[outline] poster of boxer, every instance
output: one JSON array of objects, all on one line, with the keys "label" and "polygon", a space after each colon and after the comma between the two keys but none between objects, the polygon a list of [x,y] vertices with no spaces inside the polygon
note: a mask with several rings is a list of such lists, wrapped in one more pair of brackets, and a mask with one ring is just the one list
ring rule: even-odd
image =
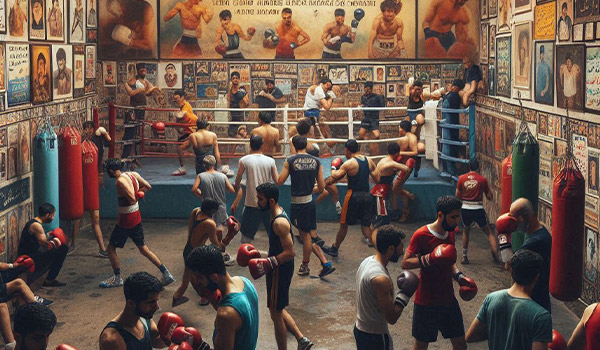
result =
[{"label": "poster of boxer", "polygon": [[85,45],[73,45],[73,65],[74,69],[73,80],[73,97],[79,97],[84,95],[84,91],[85,63]]},{"label": "poster of boxer", "polygon": [[31,103],[36,104],[50,102],[52,98],[51,81],[51,54],[49,45],[31,45],[31,54],[32,58],[31,63],[31,94],[32,98]]},{"label": "poster of boxer", "polygon": [[103,64],[103,78],[104,86],[107,87],[112,87],[116,86],[116,62],[114,61],[104,61]]},{"label": "poster of boxer", "polygon": [[69,43],[85,43],[86,37],[86,20],[85,16],[87,12],[86,11],[86,0],[69,0]]},{"label": "poster of boxer", "polygon": [[29,21],[29,40],[45,40],[46,36],[46,32],[45,9],[45,0],[31,0],[30,4]]},{"label": "poster of boxer", "polygon": [[511,26],[512,12],[512,0],[497,0],[498,15],[497,24],[497,32],[499,33],[510,32],[512,28]]},{"label": "poster of boxer", "polygon": [[158,79],[158,88],[177,89],[182,89],[182,62],[159,62],[158,65],[158,73],[157,71]]},{"label": "poster of boxer", "polygon": [[31,166],[31,152],[30,141],[29,122],[25,121],[18,124],[19,132],[19,145],[18,160],[19,170],[18,168],[19,175],[23,175],[30,172]]},{"label": "poster of boxer", "polygon": [[19,236],[20,232],[19,228],[20,218],[20,208],[17,206],[12,210],[8,212],[7,217],[7,233],[6,242],[7,240],[6,249],[6,257],[8,261],[12,261],[16,258]]},{"label": "poster of boxer", "polygon": [[86,22],[86,27],[89,28],[97,28],[97,21],[96,0],[85,0],[83,1],[88,1],[87,5]]},{"label": "poster of boxer", "polygon": [[48,41],[55,41],[64,42],[65,38],[64,23],[64,12],[65,14],[64,0],[46,0],[46,6],[47,28],[46,37]]},{"label": "poster of boxer", "polygon": [[582,111],[584,107],[584,76],[585,54],[583,45],[556,45],[556,70],[555,74],[557,97],[557,106],[564,109],[568,105],[570,110]]},{"label": "poster of boxer", "polygon": [[52,77],[53,81],[52,85],[53,89],[53,98],[54,100],[72,97],[73,93],[73,73],[72,68],[73,66],[72,45],[52,45],[52,66],[53,72]]},{"label": "poster of boxer", "polygon": [[532,46],[533,42],[531,39],[531,22],[524,22],[522,23],[515,24],[514,28],[512,56],[513,76],[513,97],[517,97],[517,92],[520,92],[521,99],[531,99],[531,77],[532,55]]},{"label": "poster of boxer", "polygon": [[0,34],[5,34],[6,32],[6,0],[0,0]]},{"label": "poster of boxer", "polygon": [[98,35],[100,59],[121,59],[125,57],[132,60],[147,59],[158,59],[157,38],[157,6],[158,0],[106,0],[98,2],[99,24],[99,31]]},{"label": "poster of boxer", "polygon": [[28,0],[7,0],[8,26],[8,35],[7,37],[8,41],[28,41],[28,10],[29,12]]},{"label": "poster of boxer", "polygon": [[599,186],[599,153],[597,149],[589,148],[588,155],[588,173],[587,190],[590,195],[598,196]]},{"label": "poster of boxer", "polygon": [[94,79],[96,76],[96,46],[94,45],[86,45],[88,46],[85,46],[86,55],[85,53],[86,58],[85,67],[85,79]]},{"label": "poster of boxer", "polygon": [[8,107],[30,102],[30,69],[29,46],[28,44],[6,44],[6,66],[8,67],[7,72],[7,97]]}]

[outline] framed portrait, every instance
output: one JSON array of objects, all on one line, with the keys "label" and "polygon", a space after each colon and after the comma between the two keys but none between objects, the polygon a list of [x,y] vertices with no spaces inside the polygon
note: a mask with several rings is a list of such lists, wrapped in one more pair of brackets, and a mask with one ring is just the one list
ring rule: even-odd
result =
[{"label": "framed portrait", "polygon": [[45,40],[46,38],[45,4],[45,0],[30,0],[29,19],[29,40]]},{"label": "framed portrait", "polygon": [[489,35],[488,37],[489,29],[489,24],[487,23],[482,23],[481,25],[480,42],[480,62],[483,63],[487,63],[488,59],[489,45]]},{"label": "framed portrait", "polygon": [[84,95],[85,65],[85,45],[72,45],[73,53],[73,97],[79,97]]},{"label": "framed portrait", "polygon": [[535,42],[535,70],[534,87],[535,93],[534,98],[535,102],[550,105],[554,105],[554,41],[541,41],[539,42]]},{"label": "framed portrait", "polygon": [[52,74],[53,100],[68,98],[73,96],[73,50],[71,45],[52,45],[52,67],[53,71]]},{"label": "framed portrait", "polygon": [[589,23],[585,23],[584,34],[584,40],[587,41],[594,41],[595,37],[595,23],[593,22],[587,22]]},{"label": "framed portrait", "polygon": [[12,261],[16,258],[20,233],[21,211],[19,207],[17,207],[9,211],[7,215],[7,246],[6,250],[7,256],[8,261]]},{"label": "framed portrait", "polygon": [[6,26],[7,26],[6,23],[7,19],[6,18],[6,0],[0,0],[0,34],[6,34],[7,29]]},{"label": "framed portrait", "polygon": [[[182,89],[182,62],[159,62],[158,65],[157,79],[159,88],[176,89]],[[249,71],[248,74],[249,77]]]},{"label": "framed portrait", "polygon": [[498,6],[497,3],[498,0],[488,0],[488,18],[495,18],[497,15]]},{"label": "framed portrait", "polygon": [[594,32],[596,32],[595,37],[597,40],[600,40],[600,21],[598,22],[596,22],[596,26],[595,27],[596,31]]},{"label": "framed portrait", "polygon": [[97,43],[97,30],[95,29],[87,29],[86,32],[86,43]]},{"label": "framed portrait", "polygon": [[584,23],[592,21],[600,20],[600,3],[596,0],[575,0],[574,15],[574,23]]},{"label": "framed portrait", "polygon": [[556,64],[555,73],[557,106],[560,108],[566,108],[568,104],[570,110],[584,111],[584,81],[585,51],[583,45],[558,45],[555,47],[556,53]]},{"label": "framed portrait", "polygon": [[6,90],[6,75],[5,66],[6,52],[5,54],[6,43],[2,42],[0,42],[0,92]]},{"label": "framed portrait", "polygon": [[31,63],[31,102],[34,104],[38,104],[50,102],[52,99],[52,87],[51,70],[52,64],[51,49],[49,45],[31,45],[30,49],[32,58]]},{"label": "framed portrait", "polygon": [[496,72],[495,59],[489,59],[488,70],[488,95],[491,96],[495,96],[496,94]]},{"label": "framed portrait", "polygon": [[598,258],[600,247],[598,237],[598,233],[592,229],[586,227],[586,235],[585,242],[586,252],[584,262],[584,277],[588,280],[594,284],[596,284],[598,279]]},{"label": "framed portrait", "polygon": [[6,7],[7,16],[8,32],[7,41],[28,41],[28,28],[29,30],[28,22],[29,0],[6,0],[7,8]]},{"label": "framed portrait", "polygon": [[489,58],[494,58],[495,56],[495,52],[496,32],[496,28],[497,28],[495,24],[490,24],[489,29],[489,39],[488,43],[489,47]]},{"label": "framed portrait", "polygon": [[19,170],[19,175],[23,175],[31,171],[31,163],[30,130],[29,132],[30,125],[29,121],[26,121],[18,123],[19,133],[19,151],[18,158]]},{"label": "framed portrait", "polygon": [[67,0],[69,4],[69,43],[86,43],[86,20],[85,15],[87,14],[86,9],[86,0]]},{"label": "framed portrait", "polygon": [[94,45],[86,45],[85,48],[86,54],[85,52],[86,57],[85,68],[85,78],[87,79],[91,79],[96,77],[96,46]]},{"label": "framed portrait", "polygon": [[573,34],[572,35],[572,41],[575,42],[582,42],[584,39],[584,24],[582,23],[578,24],[573,25],[572,30]]},{"label": "framed portrait", "polygon": [[588,46],[586,49],[586,60],[585,79],[586,83],[585,88],[585,110],[596,113],[600,113],[600,46]]},{"label": "framed portrait", "polygon": [[103,69],[103,82],[105,87],[112,87],[116,86],[116,61],[104,61],[103,63],[102,61]]},{"label": "framed portrait", "polygon": [[572,17],[573,19],[573,0],[558,0],[556,7],[557,13],[557,21],[556,30],[559,41],[567,41],[571,40],[571,35],[573,24]]},{"label": "framed portrait", "polygon": [[550,2],[536,5],[534,11],[534,33],[533,38],[536,40],[552,40],[555,38],[556,26],[556,4],[555,0]]},{"label": "framed portrait", "polygon": [[511,35],[506,36],[496,37],[496,81],[495,79],[496,87],[495,91],[497,96],[511,97]]},{"label": "framed portrait", "polygon": [[8,141],[8,146],[7,175],[7,179],[12,179],[18,175],[18,156],[19,134],[18,126],[15,122],[7,127]]},{"label": "framed portrait", "polygon": [[9,107],[30,102],[30,71],[29,44],[6,44],[6,45],[7,77],[7,103]]},{"label": "framed portrait", "polygon": [[46,39],[50,41],[65,42],[64,18],[65,10],[64,0],[46,0]]},{"label": "framed portrait", "polygon": [[97,15],[97,7],[96,0],[83,0],[88,2],[87,3],[86,9],[87,8],[85,19],[86,17],[86,27],[89,28],[97,28],[98,19]]},{"label": "framed portrait", "polygon": [[385,66],[379,66],[381,65],[377,66],[374,66],[373,71],[374,69],[374,82],[382,83],[385,82]]},{"label": "framed portrait", "polygon": [[481,14],[481,19],[484,20],[488,18],[488,0],[481,0],[480,4]]},{"label": "framed portrait", "polygon": [[514,0],[514,9],[513,13],[515,14],[522,13],[530,11],[532,6],[531,1],[533,0]]},{"label": "framed portrait", "polygon": [[[522,99],[530,99],[532,56],[532,47],[533,41],[531,38],[531,22],[523,22],[514,25],[512,61],[513,63],[513,88],[520,91]],[[516,90],[512,94],[516,96]]]}]

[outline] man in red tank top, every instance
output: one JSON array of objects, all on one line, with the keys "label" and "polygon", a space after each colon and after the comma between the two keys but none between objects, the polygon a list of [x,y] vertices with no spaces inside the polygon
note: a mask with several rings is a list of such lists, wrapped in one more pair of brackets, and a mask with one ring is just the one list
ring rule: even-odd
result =
[{"label": "man in red tank top", "polygon": [[497,248],[496,239],[491,230],[483,204],[483,194],[490,201],[494,199],[488,185],[487,179],[477,172],[479,165],[477,159],[472,159],[469,163],[470,171],[460,176],[458,180],[456,192],[456,197],[462,200],[461,216],[464,225],[462,239],[463,247],[461,264],[468,264],[469,262],[467,255],[468,252],[470,228],[474,222],[488,235],[492,257],[494,261],[499,262],[497,255]]},{"label": "man in red tank top", "polygon": [[568,350],[595,350],[600,349],[600,303],[594,303],[586,308],[580,321],[576,327],[568,343]]}]

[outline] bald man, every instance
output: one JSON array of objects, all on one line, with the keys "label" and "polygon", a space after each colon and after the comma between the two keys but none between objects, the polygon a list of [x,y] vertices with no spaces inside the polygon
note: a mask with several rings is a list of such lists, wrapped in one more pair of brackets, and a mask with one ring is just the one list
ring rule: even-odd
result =
[{"label": "bald man", "polygon": [[526,232],[525,240],[520,249],[527,249],[535,252],[541,255],[544,261],[541,273],[539,279],[534,288],[531,296],[533,300],[550,312],[551,312],[551,306],[549,292],[549,279],[552,237],[549,232],[539,221],[531,203],[527,198],[519,198],[512,203],[510,208],[509,215],[515,217],[519,222],[518,230]]}]

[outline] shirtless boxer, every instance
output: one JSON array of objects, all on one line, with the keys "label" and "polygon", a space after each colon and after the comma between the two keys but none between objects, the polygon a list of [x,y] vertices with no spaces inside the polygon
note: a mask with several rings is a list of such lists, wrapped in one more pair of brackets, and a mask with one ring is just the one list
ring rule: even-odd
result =
[{"label": "shirtless boxer", "polygon": [[[115,57],[127,57],[132,59],[146,57],[151,57],[156,55],[156,46],[157,41],[156,34],[156,15],[154,7],[148,1],[132,0],[119,0],[116,5],[107,6],[108,15],[98,16],[101,18],[106,17],[106,20],[101,20],[99,28],[100,32],[99,36],[105,44],[102,48]],[[60,20],[62,24],[62,16]]]},{"label": "shirtless boxer", "polygon": [[332,170],[331,176],[326,179],[326,185],[332,185],[347,175],[348,181],[348,188],[343,205],[339,229],[337,233],[335,243],[328,247],[324,246],[323,251],[333,257],[337,257],[339,248],[346,236],[348,231],[348,225],[352,225],[359,221],[361,225],[361,230],[366,243],[372,243],[372,227],[375,217],[375,197],[369,193],[369,175],[377,184],[379,181],[379,177],[375,171],[376,167],[374,161],[359,153],[359,146],[356,140],[351,139],[345,142],[345,155],[347,160],[341,165],[341,158],[334,159],[332,162],[332,167],[340,167],[336,170]]},{"label": "shirtless boxer", "polygon": [[221,163],[219,147],[217,137],[215,133],[208,130],[209,124],[207,120],[203,119],[198,119],[196,123],[197,131],[191,134],[189,138],[184,142],[183,146],[186,148],[192,147],[195,154],[195,160],[196,174],[199,174],[205,171],[204,160],[205,156],[210,155],[214,155],[217,165]]},{"label": "shirtless boxer", "polygon": [[[471,21],[471,16],[468,9],[464,6],[468,0],[434,0],[429,3],[429,6],[422,24],[423,30],[425,37],[425,52],[428,58],[462,58],[468,55],[476,45],[475,41],[469,35],[469,25]],[[454,32],[451,30],[454,26]]]},{"label": "shirtless boxer", "polygon": [[[309,35],[300,28],[296,23],[292,21],[292,10],[286,7],[282,11],[282,21],[277,25],[276,30],[279,40],[276,46],[276,52],[275,59],[295,59],[294,50],[308,43],[310,39]],[[269,42],[268,38],[264,39]],[[272,39],[269,43],[273,43]]]},{"label": "shirtless boxer", "polygon": [[[324,44],[322,56],[323,59],[342,59],[341,52],[341,45],[345,42],[354,43],[357,28],[360,20],[352,20],[352,28],[349,26],[344,24],[345,18],[345,9],[339,8],[334,10],[335,21],[325,25],[321,36],[321,40]],[[364,16],[364,11],[362,11],[362,16]]]},{"label": "shirtless boxer", "polygon": [[202,51],[199,45],[198,39],[202,37],[202,31],[201,20],[208,24],[212,18],[213,12],[205,6],[200,4],[201,0],[188,0],[177,2],[174,7],[167,12],[163,19],[166,23],[178,14],[180,15],[180,21],[183,33],[180,39],[173,48],[171,53],[173,58],[196,58],[202,55]]},{"label": "shirtless boxer", "polygon": [[253,129],[250,134],[253,135],[260,135],[263,139],[263,144],[261,150],[262,153],[268,156],[273,157],[276,153],[280,153],[281,149],[279,129],[276,128],[271,125],[271,115],[267,112],[260,112],[258,121],[259,127]]},{"label": "shirtless boxer", "polygon": [[152,262],[161,272],[163,276],[163,285],[167,285],[174,282],[175,280],[166,267],[152,251],[148,247],[145,243],[138,200],[143,198],[146,192],[152,188],[151,185],[136,172],[121,172],[122,163],[120,159],[110,159],[105,162],[105,168],[109,177],[116,179],[115,185],[117,193],[119,209],[118,221],[114,228],[109,241],[108,254],[114,274],[114,275],[99,284],[100,288],[108,288],[122,286],[123,282],[120,269],[120,262],[116,250],[118,248],[123,248],[128,238],[130,237],[142,255]]},{"label": "shirtless boxer", "polygon": [[372,188],[371,193],[377,198],[377,216],[375,224],[375,227],[377,227],[391,223],[387,210],[386,201],[392,188],[394,178],[398,173],[398,176],[402,177],[410,173],[411,169],[410,167],[402,163],[397,162],[396,159],[399,157],[400,147],[397,143],[392,143],[388,145],[387,150],[388,155],[377,163],[376,171],[379,176],[379,183]]},{"label": "shirtless boxer", "polygon": [[[424,146],[419,145],[417,137],[410,131],[412,126],[410,122],[404,120],[400,122],[399,133],[401,139],[397,142],[400,147],[399,158],[400,156],[399,162],[406,163],[410,157],[417,157],[420,148],[421,146],[424,152]],[[402,215],[399,219],[399,222],[404,222],[408,220],[410,213],[408,201],[414,199],[414,194],[411,193],[403,189],[403,185],[410,175],[410,172],[401,177],[397,177],[394,181],[393,188],[392,217],[397,217],[399,213],[398,202],[399,196],[402,196],[403,205],[402,210]],[[414,171],[417,172],[418,168]]]},{"label": "shirtless boxer", "polygon": [[[214,43],[215,50],[225,59],[243,59],[244,57],[239,48],[240,38],[246,41],[250,41],[253,37],[256,31],[254,27],[248,27],[246,34],[238,23],[231,23],[232,15],[230,10],[224,10],[219,13],[219,17],[221,25],[218,28],[215,36]],[[225,35],[226,41],[224,38]]]},{"label": "shirtless boxer", "polygon": [[173,96],[180,110],[177,114],[177,123],[186,124],[189,126],[180,127],[178,131],[179,135],[178,142],[183,142],[182,144],[178,145],[177,150],[180,167],[172,173],[172,176],[181,176],[186,174],[186,170],[183,161],[183,153],[187,147],[186,146],[185,141],[187,141],[191,134],[197,130],[196,125],[198,118],[194,113],[190,103],[186,99],[186,93],[182,90],[176,90]]},{"label": "shirtless boxer", "polygon": [[579,65],[575,64],[569,54],[565,59],[564,63],[561,63],[559,72],[560,82],[560,86],[556,87],[562,89],[562,92],[566,100],[566,106],[571,109],[575,108],[576,101],[576,97],[578,92],[578,81],[580,81],[582,71]]},{"label": "shirtless boxer", "polygon": [[573,350],[591,350],[600,348],[600,306],[599,308],[600,303],[593,303],[584,310],[582,317],[580,321],[573,332],[568,344],[568,349]]},{"label": "shirtless boxer", "polygon": [[18,37],[23,37],[25,33],[24,29],[25,27],[25,22],[27,22],[27,14],[22,9],[20,4],[22,0],[15,0],[14,5],[10,7],[9,16],[9,32],[11,36]]},{"label": "shirtless boxer", "polygon": [[[323,78],[318,85],[313,85],[307,90],[304,105],[304,116],[310,118],[316,135],[317,130],[319,133],[319,138],[331,138],[331,133],[327,124],[323,121],[319,122],[320,116],[320,109],[322,108],[327,111],[330,110],[333,105],[333,101],[336,97],[336,94],[333,90],[333,85],[331,80],[327,78]],[[327,144],[330,148],[335,146],[336,142],[327,142]],[[339,87],[337,87],[338,93],[339,95]]]},{"label": "shirtless boxer", "polygon": [[[57,319],[55,313],[46,306],[36,303],[30,303],[19,306],[14,313],[14,335],[16,343],[13,349],[20,350],[31,350],[46,349],[49,342],[49,338],[53,331],[57,323]],[[63,349],[60,345],[55,349]]]},{"label": "shirtless boxer", "polygon": [[400,1],[388,0],[384,0],[380,5],[381,15],[376,16],[372,23],[371,30],[368,42],[368,59],[405,58],[407,54],[402,36],[404,28],[403,21],[397,17],[401,9],[402,5]]},{"label": "shirtless boxer", "polygon": [[410,87],[409,94],[407,115],[406,120],[410,120],[413,126],[411,132],[414,134],[420,139],[420,133],[423,125],[425,124],[424,111],[424,102],[430,99],[439,99],[445,90],[446,89],[440,89],[430,92],[432,93],[423,90],[423,82],[420,80],[416,80]]}]

